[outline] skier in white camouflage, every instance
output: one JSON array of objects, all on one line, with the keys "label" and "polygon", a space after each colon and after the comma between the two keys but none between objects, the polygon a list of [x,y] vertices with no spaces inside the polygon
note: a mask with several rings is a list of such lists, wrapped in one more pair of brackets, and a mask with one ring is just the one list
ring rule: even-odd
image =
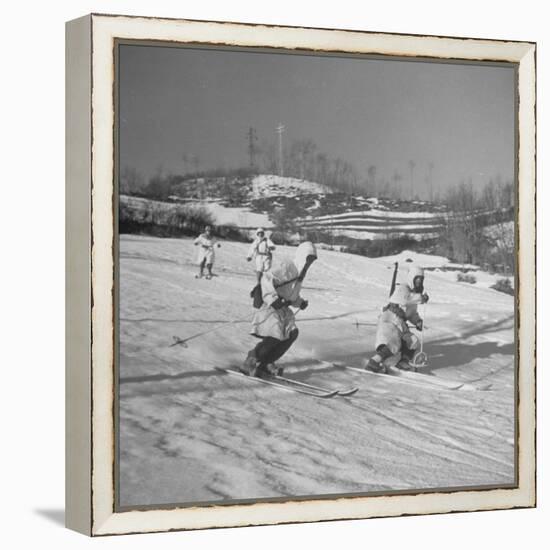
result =
[{"label": "skier in white camouflage", "polygon": [[221,245],[217,243],[212,233],[212,226],[207,225],[204,232],[199,235],[194,241],[194,245],[199,247],[198,257],[199,273],[195,278],[203,278],[204,268],[206,265],[207,271],[206,279],[211,279],[213,275],[212,269],[215,258],[215,254],[214,250],[215,246],[219,248]]},{"label": "skier in white camouflage", "polygon": [[262,304],[255,314],[253,320],[253,328],[251,333],[262,341],[249,351],[241,370],[247,374],[253,376],[264,377],[274,373],[282,374],[282,369],[275,367],[275,362],[283,356],[297,339],[299,333],[295,323],[295,315],[290,306],[304,310],[308,305],[308,301],[300,296],[301,287],[308,270],[317,257],[316,247],[310,242],[304,242],[297,247],[294,261],[284,260],[270,271],[265,273],[261,280],[261,294]]},{"label": "skier in white camouflage", "polygon": [[258,228],[256,232],[256,237],[249,248],[247,256],[247,261],[255,260],[255,269],[258,283],[260,283],[263,274],[271,269],[273,252],[275,250],[275,246],[269,237],[266,236],[263,228]]},{"label": "skier in white camouflage", "polygon": [[364,368],[371,371],[385,373],[388,367],[394,366],[404,370],[414,370],[411,361],[419,345],[419,339],[409,329],[408,322],[412,323],[418,331],[423,331],[423,321],[418,312],[418,305],[428,302],[429,296],[424,291],[424,271],[421,267],[411,266],[405,280],[396,284],[389,300],[378,320],[375,348],[376,352],[373,356],[364,362]]}]

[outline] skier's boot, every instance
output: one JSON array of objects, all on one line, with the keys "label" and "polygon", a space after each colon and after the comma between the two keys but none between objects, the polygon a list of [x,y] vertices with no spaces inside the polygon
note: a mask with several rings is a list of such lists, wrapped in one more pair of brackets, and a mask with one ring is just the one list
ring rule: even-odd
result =
[{"label": "skier's boot", "polygon": [[402,358],[396,365],[396,369],[397,368],[404,371],[413,371],[413,372],[417,370],[415,365],[414,364],[410,362],[410,360],[406,358]]},{"label": "skier's boot", "polygon": [[386,374],[386,367],[382,361],[378,361],[373,358],[363,360],[363,368],[372,372]]},{"label": "skier's boot", "polygon": [[284,372],[284,368],[273,363],[268,363],[265,367],[266,370],[270,375],[275,376],[283,376]]},{"label": "skier's boot", "polygon": [[396,367],[401,370],[412,371],[417,371],[415,364],[413,362],[413,358],[415,354],[415,350],[411,349],[404,345],[401,354],[401,360],[397,363]]},{"label": "skier's boot", "polygon": [[253,377],[264,378],[268,377],[270,373],[267,370],[265,365],[258,360],[255,355],[254,350],[250,350],[248,354],[240,369],[243,373]]},{"label": "skier's boot", "polygon": [[265,364],[258,362],[257,362],[255,367],[251,373],[250,376],[256,377],[259,378],[263,378],[265,379],[270,377],[271,375],[269,371],[267,369]]},{"label": "skier's boot", "polygon": [[363,361],[363,368],[372,372],[386,374],[387,372],[386,360],[390,358],[393,354],[386,344],[380,344],[376,349],[376,353],[369,359]]},{"label": "skier's boot", "polygon": [[248,352],[247,356],[242,365],[240,369],[244,374],[251,376],[255,376],[259,362],[255,356],[254,349]]}]

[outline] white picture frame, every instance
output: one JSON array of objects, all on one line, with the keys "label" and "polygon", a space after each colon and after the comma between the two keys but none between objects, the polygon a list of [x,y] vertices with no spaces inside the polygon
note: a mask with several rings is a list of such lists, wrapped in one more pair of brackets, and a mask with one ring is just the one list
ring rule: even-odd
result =
[{"label": "white picture frame", "polygon": [[[66,523],[69,528],[91,536],[377,517],[530,507],[536,503],[535,408],[536,363],[535,178],[536,122],[535,118],[536,44],[528,42],[489,40],[243,24],[94,14],[67,23],[67,136],[66,223],[67,258],[66,433]],[[115,288],[115,226],[117,218],[114,195],[115,151],[114,85],[116,40],[222,45],[243,48],[269,48],[455,61],[504,62],[517,65],[517,256],[517,398],[517,487],[511,488],[350,497],[216,505],[125,511],[116,511],[114,468],[116,388],[114,365],[116,354],[114,310]]]}]

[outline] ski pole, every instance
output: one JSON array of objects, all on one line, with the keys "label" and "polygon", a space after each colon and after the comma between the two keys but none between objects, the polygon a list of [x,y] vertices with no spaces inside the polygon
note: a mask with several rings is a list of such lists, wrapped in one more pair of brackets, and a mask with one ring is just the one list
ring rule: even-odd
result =
[{"label": "ski pole", "polygon": [[[183,339],[177,336],[173,336],[173,343],[168,347],[173,347],[177,345],[180,345],[186,348],[188,347],[187,342],[198,337],[213,333],[225,327],[229,324],[235,324],[249,320],[251,314],[247,314],[247,316],[236,320],[222,322],[220,326],[210,329]],[[301,310],[299,307],[295,310],[291,309],[296,317]]]},{"label": "ski pole", "polygon": [[423,303],[422,314],[422,320],[423,318],[422,330],[420,333],[420,343],[421,347],[420,350],[422,354],[423,352],[423,339],[424,331],[425,327],[424,324],[426,317],[426,309],[427,303]]},{"label": "ski pole", "polygon": [[244,322],[250,318],[250,314],[247,314],[247,316],[236,320],[222,322],[220,326],[204,331],[183,339],[173,335],[174,342],[168,347],[172,347],[177,345],[181,345],[184,347],[188,347],[187,342],[198,337],[218,331],[225,327],[229,324],[234,324]]},{"label": "ski pole", "polygon": [[426,366],[428,361],[427,354],[423,350],[423,338],[425,326],[424,325],[424,321],[426,317],[426,311],[427,303],[424,303],[422,310],[422,329],[420,332],[420,350],[414,357],[412,362],[415,367],[419,367]]}]

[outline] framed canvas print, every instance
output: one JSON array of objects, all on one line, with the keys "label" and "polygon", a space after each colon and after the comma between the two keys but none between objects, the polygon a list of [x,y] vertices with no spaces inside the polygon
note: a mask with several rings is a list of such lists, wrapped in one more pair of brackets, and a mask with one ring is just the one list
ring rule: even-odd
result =
[{"label": "framed canvas print", "polygon": [[528,507],[535,506],[535,43],[119,16],[91,15],[67,23],[67,455],[66,526],[91,536],[101,535]]}]

